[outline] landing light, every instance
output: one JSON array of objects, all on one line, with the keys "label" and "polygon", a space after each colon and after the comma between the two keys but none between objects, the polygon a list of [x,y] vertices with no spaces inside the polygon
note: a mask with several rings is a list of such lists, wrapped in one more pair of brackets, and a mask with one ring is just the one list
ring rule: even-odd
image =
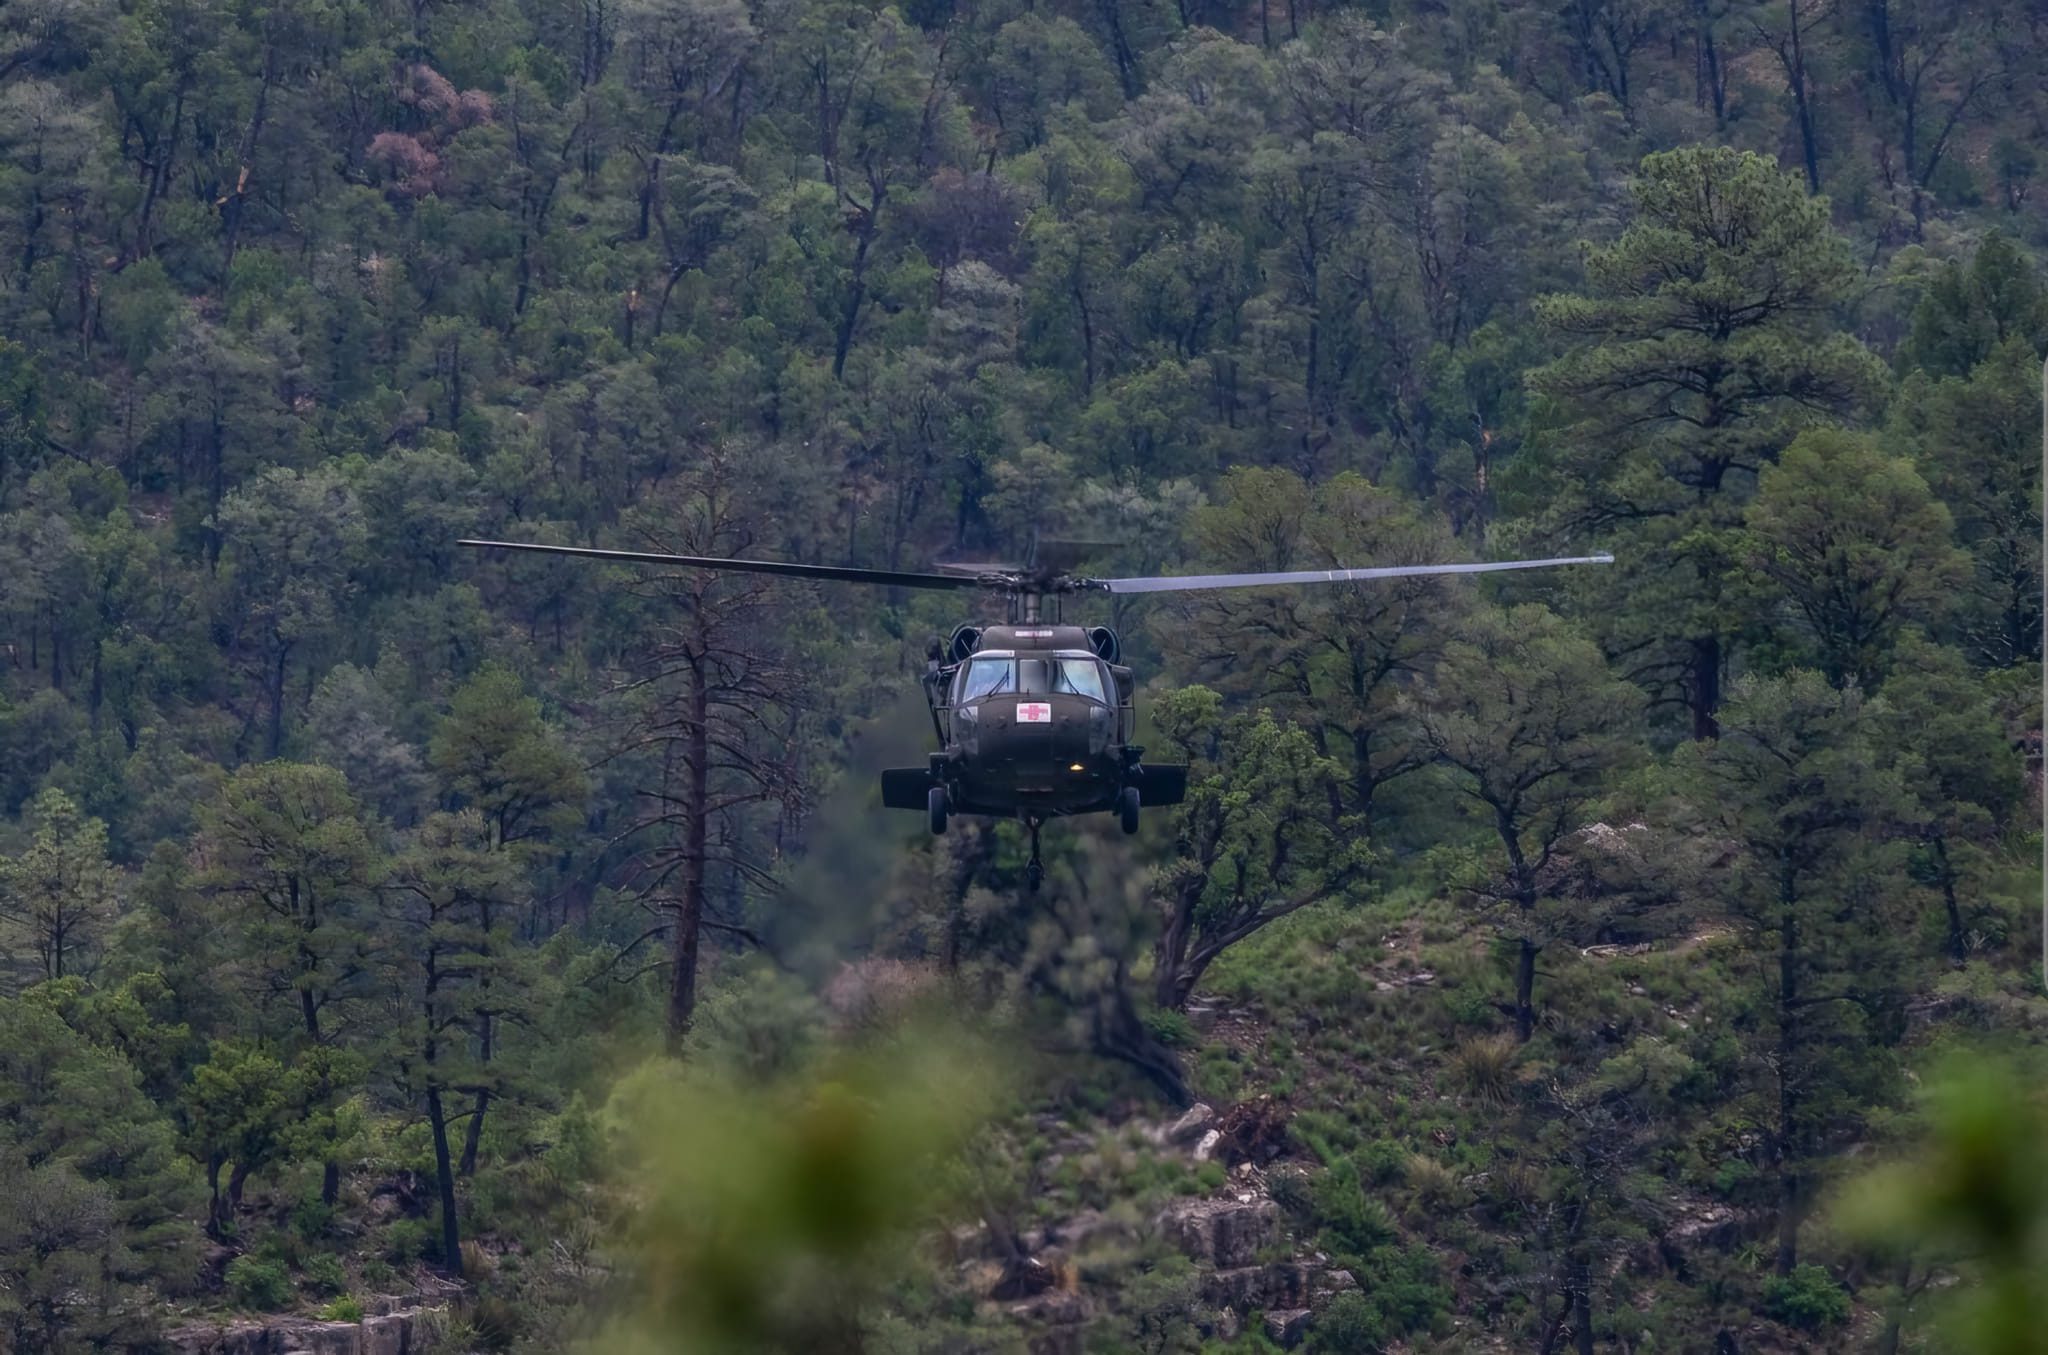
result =
[{"label": "landing light", "polygon": [[1081,772],[1085,770],[1084,765],[1078,762],[1070,765],[1070,771],[1075,772]]}]

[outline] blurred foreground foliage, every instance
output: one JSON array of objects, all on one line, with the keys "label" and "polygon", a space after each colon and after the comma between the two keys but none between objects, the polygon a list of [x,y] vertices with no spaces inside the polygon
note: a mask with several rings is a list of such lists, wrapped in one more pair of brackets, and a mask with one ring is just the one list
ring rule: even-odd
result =
[{"label": "blurred foreground foliage", "polygon": [[806,1065],[752,1077],[717,1062],[650,1061],[623,1080],[611,1103],[625,1142],[634,1270],[623,1314],[586,1349],[619,1352],[836,1352],[860,1350],[878,1298],[914,1267],[913,1238],[957,1194],[956,1154],[997,1105],[1001,1084],[989,1047],[975,1038],[924,1022],[855,1046],[835,1046]]},{"label": "blurred foreground foliage", "polygon": [[2041,1320],[2041,1300],[2048,1283],[2048,1104],[2035,1069],[2012,1059],[1951,1054],[1928,1084],[1924,1097],[1928,1125],[1923,1139],[1910,1155],[1874,1170],[1852,1183],[1837,1206],[1838,1221],[1850,1235],[1901,1261],[1908,1277],[1919,1262],[1932,1274],[1958,1274],[1962,1282],[1946,1287],[1934,1298],[1935,1349],[1983,1355],[2041,1355],[2048,1350],[2048,1325]]}]

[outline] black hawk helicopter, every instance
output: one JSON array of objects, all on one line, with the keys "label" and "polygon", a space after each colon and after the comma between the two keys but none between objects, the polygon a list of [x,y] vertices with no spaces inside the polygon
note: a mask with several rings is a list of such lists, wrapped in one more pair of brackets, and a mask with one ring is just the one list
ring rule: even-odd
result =
[{"label": "black hawk helicopter", "polygon": [[945,643],[933,637],[921,681],[939,746],[925,767],[883,770],[881,794],[886,808],[925,811],[933,834],[943,834],[952,815],[1018,817],[1031,835],[1027,882],[1034,891],[1043,879],[1038,832],[1047,818],[1099,812],[1115,813],[1125,834],[1137,832],[1142,808],[1177,805],[1185,796],[1187,766],[1144,762],[1136,733],[1135,680],[1113,629],[1062,624],[1060,603],[1071,594],[1121,595],[1368,581],[1411,576],[1469,574],[1613,561],[1608,553],[1566,558],[1279,572],[1116,578],[1089,577],[1070,572],[1061,558],[1105,543],[1038,542],[1035,537],[1025,564],[938,564],[946,572],[926,573],[499,541],[461,540],[463,546],[578,556],[615,562],[725,570],[903,588],[988,592],[1008,599],[1007,624],[960,624]]}]

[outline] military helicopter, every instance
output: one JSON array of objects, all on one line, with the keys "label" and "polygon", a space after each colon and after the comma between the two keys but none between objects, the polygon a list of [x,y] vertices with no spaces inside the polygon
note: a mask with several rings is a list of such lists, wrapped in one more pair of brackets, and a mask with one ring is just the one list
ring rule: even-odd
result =
[{"label": "military helicopter", "polygon": [[931,832],[942,835],[955,815],[1019,817],[1030,835],[1026,882],[1034,892],[1044,878],[1038,835],[1047,818],[1102,812],[1115,814],[1125,834],[1137,832],[1142,809],[1177,805],[1185,797],[1187,766],[1145,762],[1136,735],[1135,680],[1113,629],[1062,623],[1061,604],[1069,595],[1133,595],[1201,590],[1361,582],[1422,575],[1454,575],[1613,562],[1608,553],[1566,558],[1277,572],[1110,578],[1075,575],[1067,566],[1074,556],[1107,543],[1038,541],[1035,536],[1024,564],[940,564],[930,573],[499,541],[461,540],[463,546],[577,556],[614,562],[735,571],[900,588],[985,592],[1008,599],[1007,624],[961,624],[944,643],[932,637],[921,682],[939,746],[925,767],[883,770],[881,797],[886,808],[925,811]]}]

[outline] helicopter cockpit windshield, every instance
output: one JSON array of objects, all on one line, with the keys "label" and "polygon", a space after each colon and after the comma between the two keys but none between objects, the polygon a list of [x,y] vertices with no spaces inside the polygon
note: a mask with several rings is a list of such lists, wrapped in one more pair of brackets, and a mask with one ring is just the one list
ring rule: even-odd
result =
[{"label": "helicopter cockpit windshield", "polygon": [[1099,662],[1093,658],[1070,656],[1057,656],[1043,659],[1019,659],[1020,691],[1030,694],[1063,693],[1083,696],[1098,702],[1107,702]]},{"label": "helicopter cockpit windshield", "polygon": [[972,658],[964,668],[955,699],[957,703],[964,704],[992,696],[1014,693],[1037,695],[1052,693],[1078,695],[1105,705],[1109,701],[1103,667],[1097,658],[1074,655],[1022,658],[982,655]]},{"label": "helicopter cockpit windshield", "polygon": [[1016,691],[1015,662],[1008,654],[1001,656],[979,656],[972,659],[964,670],[956,698],[957,702],[963,704],[987,697]]}]

